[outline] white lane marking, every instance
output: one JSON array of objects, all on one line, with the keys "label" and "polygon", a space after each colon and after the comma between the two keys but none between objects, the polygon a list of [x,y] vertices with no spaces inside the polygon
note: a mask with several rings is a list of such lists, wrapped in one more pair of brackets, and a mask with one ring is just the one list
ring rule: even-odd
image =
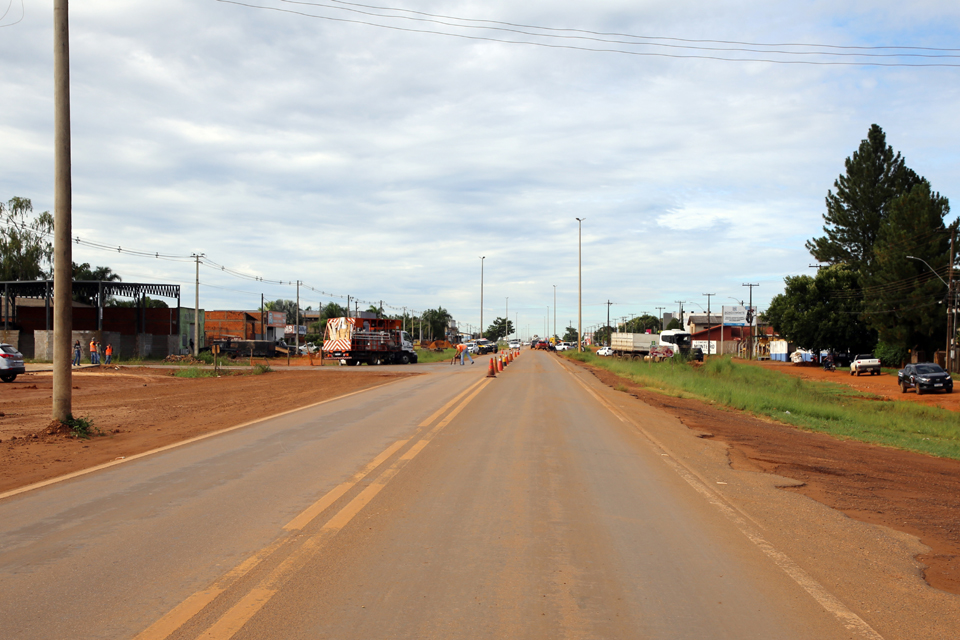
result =
[{"label": "white lane marking", "polygon": [[697,477],[694,472],[676,459],[662,443],[644,429],[641,425],[625,416],[611,404],[591,389],[571,370],[567,369],[568,373],[594,398],[620,420],[631,424],[656,448],[669,453],[660,453],[662,460],[669,466],[695,490],[703,496],[733,523],[741,532],[827,611],[836,617],[847,630],[869,640],[884,640],[882,636],[832,594],[784,553],[778,550],[770,543],[738,513],[737,509]]}]

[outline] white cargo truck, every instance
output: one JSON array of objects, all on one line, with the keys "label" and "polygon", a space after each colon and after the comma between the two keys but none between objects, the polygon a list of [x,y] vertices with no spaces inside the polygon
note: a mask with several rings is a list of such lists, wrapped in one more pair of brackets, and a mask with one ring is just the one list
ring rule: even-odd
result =
[{"label": "white cargo truck", "polygon": [[671,357],[680,352],[689,352],[692,344],[692,335],[688,332],[677,330],[667,330],[660,334],[644,333],[624,333],[616,332],[611,335],[611,347],[614,356],[625,359],[655,361]]}]

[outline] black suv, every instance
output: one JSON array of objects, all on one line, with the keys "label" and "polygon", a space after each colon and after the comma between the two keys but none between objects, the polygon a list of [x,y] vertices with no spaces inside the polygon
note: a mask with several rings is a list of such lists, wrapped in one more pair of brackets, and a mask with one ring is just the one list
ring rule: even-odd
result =
[{"label": "black suv", "polygon": [[496,342],[492,342],[485,339],[478,339],[476,342],[478,354],[494,353],[498,353],[498,347]]},{"label": "black suv", "polygon": [[919,363],[917,364],[908,364],[902,369],[898,371],[898,382],[903,393],[912,387],[916,389],[918,395],[926,392],[943,390],[947,393],[952,393],[953,383],[951,376],[938,365],[931,363]]}]

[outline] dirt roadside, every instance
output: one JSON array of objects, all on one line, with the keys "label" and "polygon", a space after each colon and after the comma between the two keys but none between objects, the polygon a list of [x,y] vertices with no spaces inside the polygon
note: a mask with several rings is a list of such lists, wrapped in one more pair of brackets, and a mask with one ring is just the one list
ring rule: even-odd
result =
[{"label": "dirt roadside", "polygon": [[51,422],[52,375],[40,373],[21,376],[14,382],[0,386],[0,493],[229,427],[417,374],[364,368],[276,371],[257,376],[229,371],[221,378],[178,378],[168,369],[124,368],[74,371],[73,376],[73,414],[78,417],[91,416],[94,427],[106,435],[83,439],[45,433]]},{"label": "dirt roadside", "polygon": [[[802,486],[785,489],[798,492],[860,521],[881,525],[915,536],[932,551],[917,558],[927,567],[924,577],[932,587],[954,594],[960,594],[960,462],[851,441],[842,441],[823,434],[811,433],[692,399],[670,397],[647,389],[603,369],[571,360],[575,364],[587,368],[601,381],[611,387],[623,385],[629,394],[676,417],[689,428],[728,445],[728,456],[733,469],[772,473],[802,482]],[[890,375],[857,378],[812,368],[786,365],[781,368],[785,373],[820,379],[818,372],[831,380],[883,395],[882,386],[889,382]],[[899,401],[901,395],[894,377],[889,395]],[[919,402],[943,400],[942,396],[920,396]],[[909,392],[904,397],[912,400],[917,396]]]}]

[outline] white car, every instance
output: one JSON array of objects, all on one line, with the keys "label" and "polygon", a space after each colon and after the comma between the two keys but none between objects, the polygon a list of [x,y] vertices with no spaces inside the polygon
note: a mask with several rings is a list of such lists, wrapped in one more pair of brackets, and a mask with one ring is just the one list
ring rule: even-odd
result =
[{"label": "white car", "polygon": [[515,341],[509,341],[509,348],[512,349],[520,349],[521,345],[520,341],[513,340]]},{"label": "white car", "polygon": [[597,351],[597,355],[600,356],[612,356],[614,352],[613,351],[611,347],[602,347]]},{"label": "white car", "polygon": [[557,344],[555,348],[556,348],[557,351],[565,351],[570,349],[573,348],[571,344],[564,342],[562,342]]},{"label": "white car", "polygon": [[16,379],[17,375],[25,373],[25,367],[22,354],[10,344],[0,344],[0,379],[4,382],[12,382]]}]

